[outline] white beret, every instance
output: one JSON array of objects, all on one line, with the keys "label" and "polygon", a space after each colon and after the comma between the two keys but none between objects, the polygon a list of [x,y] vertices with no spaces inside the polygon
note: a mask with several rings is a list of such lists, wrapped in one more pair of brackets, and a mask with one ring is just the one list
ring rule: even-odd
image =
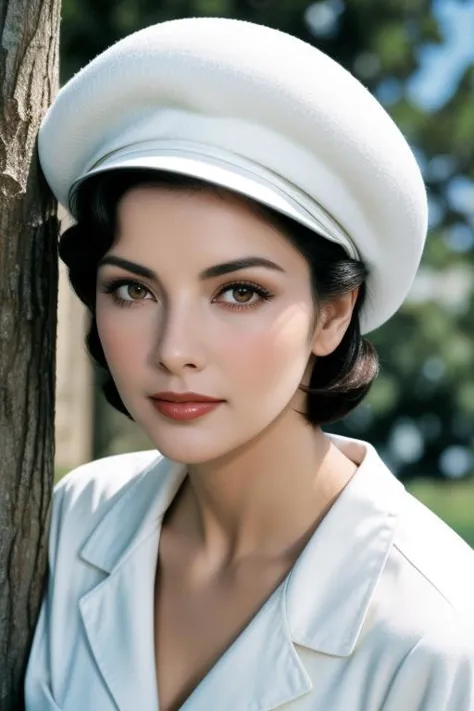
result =
[{"label": "white beret", "polygon": [[194,18],[167,22],[148,27],[121,40],[90,62],[61,89],[41,125],[38,142],[41,166],[47,180],[60,203],[72,210],[71,197],[79,184],[94,173],[127,167],[145,167],[193,176],[230,189],[259,201],[311,228],[316,233],[342,245],[349,256],[362,259],[369,270],[367,301],[360,321],[364,334],[382,324],[399,308],[411,287],[422,253],[427,227],[427,200],[422,176],[407,142],[387,113],[358,80],[333,60],[309,44],[284,33],[252,23],[219,18]]}]

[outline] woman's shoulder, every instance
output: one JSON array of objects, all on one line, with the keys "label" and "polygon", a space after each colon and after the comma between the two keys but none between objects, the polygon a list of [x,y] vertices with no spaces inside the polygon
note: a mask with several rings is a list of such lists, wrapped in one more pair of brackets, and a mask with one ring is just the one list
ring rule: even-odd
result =
[{"label": "woman's shoulder", "polygon": [[[455,618],[474,623],[474,550],[450,527],[437,515],[410,493],[397,479],[396,474],[388,469],[375,449],[366,443],[352,440],[341,440],[354,447],[363,445],[365,453],[361,468],[365,471],[358,492],[359,497],[371,502],[373,512],[378,513],[383,510],[393,522],[393,535],[387,557],[388,579],[392,581],[398,599],[404,599],[408,609],[414,610],[420,620],[433,611],[435,617],[442,615],[445,610]],[[407,593],[406,599],[401,593],[404,586]]]},{"label": "woman's shoulder", "polygon": [[56,485],[54,491],[54,498],[68,497],[73,499],[93,491],[106,498],[112,495],[140,474],[151,465],[162,459],[162,455],[156,450],[147,450],[145,451],[131,452],[106,456],[83,464],[73,469],[62,478]]},{"label": "woman's shoulder", "polygon": [[[379,522],[380,526],[376,533],[368,533],[362,554],[372,545],[376,551],[385,552],[386,556],[380,568],[380,577],[374,590],[373,611],[385,635],[415,640],[440,629],[441,636],[451,625],[453,630],[471,628],[474,640],[474,550],[438,516],[411,494],[387,467],[375,449],[366,443],[352,440],[340,440],[345,447],[352,446],[352,455],[361,461],[354,487],[346,489],[353,492],[350,500],[351,508],[363,502],[359,515],[357,537],[364,539],[362,533],[369,524],[368,517],[372,517],[372,526]],[[362,445],[364,457],[357,451]],[[384,538],[388,544],[384,549]]]},{"label": "woman's shoulder", "polygon": [[[468,619],[474,626],[474,551],[463,539],[432,511],[406,491],[403,509],[394,540],[394,549],[399,558],[399,564],[406,570],[421,589],[430,590],[443,607],[447,607],[455,617],[460,617],[465,623]],[[426,599],[422,594],[421,600]]]},{"label": "woman's shoulder", "polygon": [[55,548],[55,543],[61,535],[63,539],[66,531],[71,532],[78,546],[106,515],[120,497],[132,492],[138,482],[163,459],[162,455],[155,450],[139,451],[104,457],[79,466],[64,476],[55,487],[53,495],[50,535],[50,547]]},{"label": "woman's shoulder", "polygon": [[403,707],[407,711],[418,709],[437,711],[453,710],[460,711],[471,711],[474,707],[474,648],[472,629],[452,621],[436,625],[424,635],[405,656],[392,680],[383,708],[389,711],[395,711]]}]

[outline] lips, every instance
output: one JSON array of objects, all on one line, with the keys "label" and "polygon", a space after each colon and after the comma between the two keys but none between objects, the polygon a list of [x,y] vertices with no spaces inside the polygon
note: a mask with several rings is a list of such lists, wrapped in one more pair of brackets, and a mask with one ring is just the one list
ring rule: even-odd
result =
[{"label": "lips", "polygon": [[210,413],[225,401],[194,393],[182,393],[182,394],[166,392],[157,394],[152,396],[151,400],[155,409],[167,418],[172,420],[185,422],[200,418]]},{"label": "lips", "polygon": [[154,400],[180,403],[185,402],[189,403],[194,402],[222,402],[222,400],[208,396],[192,392],[180,393],[176,393],[169,391],[168,391],[155,394],[151,396]]}]

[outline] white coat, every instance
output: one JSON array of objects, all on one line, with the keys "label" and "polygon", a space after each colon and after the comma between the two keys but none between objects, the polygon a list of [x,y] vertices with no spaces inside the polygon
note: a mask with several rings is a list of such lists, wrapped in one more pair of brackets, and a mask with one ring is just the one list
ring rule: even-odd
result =
[{"label": "white coat", "polygon": [[[361,466],[310,540],[288,576],[184,703],[183,711],[455,711],[474,711],[474,552],[429,510],[415,500],[386,468],[373,448],[365,443],[334,438],[339,447]],[[154,653],[153,595],[155,570],[161,521],[185,474],[185,469],[152,451],[114,456],[82,466],[64,478],[55,489],[50,543],[50,577],[28,665],[26,681],[26,711],[158,711]]]}]

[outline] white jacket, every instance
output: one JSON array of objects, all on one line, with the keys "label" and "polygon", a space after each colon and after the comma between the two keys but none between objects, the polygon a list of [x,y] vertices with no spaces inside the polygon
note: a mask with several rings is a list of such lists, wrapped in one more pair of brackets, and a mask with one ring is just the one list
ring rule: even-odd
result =
[{"label": "white jacket", "polygon": [[[386,468],[373,448],[365,443],[335,438],[337,445],[362,464],[307,545],[290,574],[182,706],[183,711],[467,711],[474,711],[474,552],[429,510],[415,500]],[[26,711],[158,711],[154,655],[153,596],[155,569],[161,520],[185,474],[184,468],[151,451],[109,457],[78,468],[62,480],[55,490],[50,545],[50,579],[34,639],[26,677]]]}]

